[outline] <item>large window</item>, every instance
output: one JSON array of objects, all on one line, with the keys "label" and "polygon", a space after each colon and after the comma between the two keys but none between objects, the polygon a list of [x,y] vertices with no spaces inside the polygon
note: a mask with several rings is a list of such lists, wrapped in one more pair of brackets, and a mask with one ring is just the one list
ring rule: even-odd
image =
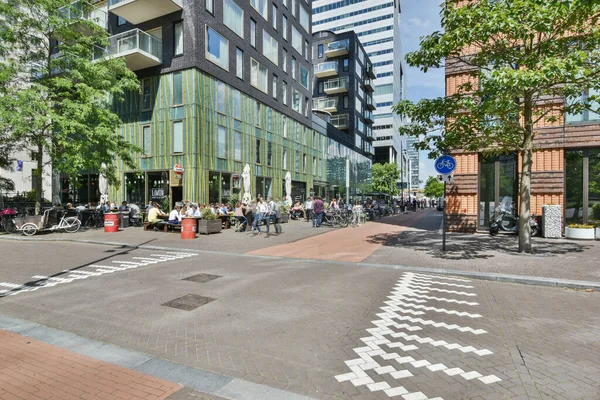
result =
[{"label": "large window", "polygon": [[241,160],[242,158],[242,132],[238,131],[234,131],[234,154],[233,156],[235,160]]},{"label": "large window", "polygon": [[288,20],[286,16],[284,15],[282,15],[282,35],[285,41],[286,40],[287,42],[288,36],[288,32],[287,34],[288,28]]},{"label": "large window", "polygon": [[217,112],[225,114],[226,112],[226,86],[223,82],[217,81]]},{"label": "large window", "polygon": [[231,88],[230,89],[230,93],[233,99],[233,117],[241,120],[242,115],[241,96],[241,92],[238,90]]},{"label": "large window", "polygon": [[305,30],[306,32],[310,34],[309,14],[308,13],[304,8],[305,7],[301,6],[299,8],[299,20],[301,25]]},{"label": "large window", "polygon": [[303,66],[300,62],[299,66],[300,76],[300,84],[306,88],[307,90],[309,87],[309,73],[307,68]]},{"label": "large window", "polygon": [[240,48],[236,48],[236,76],[241,79],[243,79],[243,52]]},{"label": "large window", "polygon": [[282,131],[282,136],[285,138],[287,138],[287,136],[288,122],[287,117],[283,116],[282,119],[283,128]]},{"label": "large window", "polygon": [[182,72],[177,72],[172,75],[173,82],[172,89],[172,105],[174,106],[183,104],[183,91],[182,76]]},{"label": "large window", "polygon": [[292,57],[291,64],[291,71],[292,79],[296,80],[296,69],[297,69],[296,65],[296,61],[295,57]]},{"label": "large window", "polygon": [[[568,123],[588,121],[596,121],[600,120],[600,114],[594,112],[587,109],[578,114],[566,114],[565,118],[565,122]],[[596,96],[600,95],[600,91],[591,89],[585,91],[580,98],[572,100],[571,104],[575,104],[577,102],[581,102],[585,99],[591,96]],[[600,103],[596,102],[592,102],[591,107],[593,110],[597,110],[600,106]]]},{"label": "large window", "polygon": [[213,12],[214,14],[214,0],[206,0],[206,4],[205,7],[208,12],[212,14]]},{"label": "large window", "polygon": [[292,106],[293,110],[301,114],[302,114],[302,94],[294,88],[292,88]]},{"label": "large window", "polygon": [[386,84],[384,85],[379,85],[375,86],[373,95],[378,95],[393,94],[393,84]]},{"label": "large window", "polygon": [[263,66],[255,60],[251,58],[251,83],[253,86],[266,93],[268,93],[268,72],[267,68]]},{"label": "large window", "polygon": [[301,34],[298,30],[294,25],[291,26],[292,44],[293,48],[300,54],[302,55],[303,47],[303,38]]},{"label": "large window", "polygon": [[278,65],[278,43],[267,31],[263,30],[263,55],[276,65]]},{"label": "large window", "polygon": [[268,4],[267,0],[251,0],[251,4],[253,8],[255,8],[258,13],[266,20],[268,20]]},{"label": "large window", "polygon": [[260,139],[256,139],[255,142],[255,163],[260,164],[261,162],[261,141]]},{"label": "large window", "polygon": [[278,79],[276,75],[273,75],[272,82],[272,94],[273,98],[277,99],[278,95],[277,90],[277,81]]},{"label": "large window", "polygon": [[182,153],[183,151],[184,146],[183,144],[184,140],[183,136],[183,122],[181,121],[177,121],[173,122],[173,152],[176,153]]},{"label": "large window", "polygon": [[180,55],[182,55],[184,51],[183,28],[183,21],[182,23],[181,21],[174,24],[174,54],[175,56]]},{"label": "large window", "polygon": [[250,41],[252,46],[255,47],[256,47],[256,33],[257,35],[256,28],[256,23],[252,18],[250,21]]},{"label": "large window", "polygon": [[217,157],[224,158],[228,157],[227,156],[226,152],[227,146],[227,128],[223,126],[218,125],[217,128],[217,151],[216,153]]},{"label": "large window", "polygon": [[214,30],[208,26],[206,28],[206,58],[220,67],[226,70],[229,70],[229,41],[221,36]]},{"label": "large window", "polygon": [[287,51],[284,47],[284,49],[282,49],[282,70],[287,73]]},{"label": "large window", "polygon": [[268,142],[267,145],[267,166],[272,166],[272,150],[273,146],[272,142]]},{"label": "large window", "polygon": [[287,84],[284,80],[282,83],[282,103],[285,105],[289,104],[288,103],[288,95]]},{"label": "large window", "polygon": [[566,151],[566,162],[565,177],[566,181],[565,216],[566,223],[600,223],[600,149],[589,149],[585,150]]},{"label": "large window", "polygon": [[273,29],[277,30],[277,11],[278,9],[276,5],[274,4],[272,4],[272,25]]},{"label": "large window", "polygon": [[143,150],[145,155],[150,155],[151,153],[151,126],[147,125],[142,127],[143,141]]},{"label": "large window", "polygon": [[224,3],[223,20],[225,25],[242,38],[244,37],[244,13],[242,8],[233,0],[224,0],[223,5]]},{"label": "large window", "polygon": [[142,80],[142,111],[146,111],[151,109],[153,104],[152,82],[150,78],[147,78]]}]

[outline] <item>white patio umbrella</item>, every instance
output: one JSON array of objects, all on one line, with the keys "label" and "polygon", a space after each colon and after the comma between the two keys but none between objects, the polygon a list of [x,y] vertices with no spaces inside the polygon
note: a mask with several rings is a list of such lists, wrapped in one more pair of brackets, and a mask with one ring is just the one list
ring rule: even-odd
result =
[{"label": "white patio umbrella", "polygon": [[291,192],[292,186],[291,177],[291,173],[288,171],[285,176],[285,182],[286,194],[285,198],[286,202],[290,205],[292,205],[292,201]]},{"label": "white patio umbrella", "polygon": [[242,198],[242,202],[248,204],[251,202],[252,197],[250,191],[251,187],[250,174],[250,168],[249,164],[246,164],[243,171],[242,175],[243,181],[244,193]]},{"label": "white patio umbrella", "polygon": [[103,172],[105,170],[106,166],[103,162],[101,166],[101,171],[99,177],[98,184],[98,188],[100,192],[100,199],[101,203],[106,203],[109,199],[108,194],[109,188],[108,181],[106,177]]}]

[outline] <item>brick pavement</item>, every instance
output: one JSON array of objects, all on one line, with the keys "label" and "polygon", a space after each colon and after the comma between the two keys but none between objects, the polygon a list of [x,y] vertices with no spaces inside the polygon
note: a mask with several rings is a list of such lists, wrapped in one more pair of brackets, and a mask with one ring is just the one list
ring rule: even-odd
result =
[{"label": "brick pavement", "polygon": [[25,400],[48,399],[73,400],[91,400],[110,399],[141,400],[164,399],[181,389],[181,385],[169,382],[71,352],[0,329],[0,399],[6,400],[17,399]]}]

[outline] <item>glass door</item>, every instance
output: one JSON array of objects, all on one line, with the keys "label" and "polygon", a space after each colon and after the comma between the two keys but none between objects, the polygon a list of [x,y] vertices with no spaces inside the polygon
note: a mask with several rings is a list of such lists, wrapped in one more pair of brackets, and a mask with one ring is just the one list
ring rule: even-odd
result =
[{"label": "glass door", "polygon": [[[501,211],[506,211],[511,214],[516,212],[515,203],[517,199],[518,188],[517,169],[516,158],[514,154],[495,157],[481,157],[480,161],[479,176],[479,213],[478,217],[480,229],[488,229],[491,220],[496,218]],[[507,218],[503,223],[507,228],[513,223],[514,219]]]}]

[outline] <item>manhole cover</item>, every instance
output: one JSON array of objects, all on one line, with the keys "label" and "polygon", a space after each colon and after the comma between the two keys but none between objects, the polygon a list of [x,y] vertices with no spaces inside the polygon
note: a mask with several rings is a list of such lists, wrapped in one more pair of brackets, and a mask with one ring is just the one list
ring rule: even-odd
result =
[{"label": "manhole cover", "polygon": [[187,311],[190,311],[216,300],[216,299],[211,298],[193,294],[189,294],[170,301],[161,305],[170,307]]},{"label": "manhole cover", "polygon": [[181,280],[184,280],[201,283],[206,283],[208,282],[216,279],[221,277],[223,276],[208,274],[201,273],[201,274],[194,275],[183,279]]}]

